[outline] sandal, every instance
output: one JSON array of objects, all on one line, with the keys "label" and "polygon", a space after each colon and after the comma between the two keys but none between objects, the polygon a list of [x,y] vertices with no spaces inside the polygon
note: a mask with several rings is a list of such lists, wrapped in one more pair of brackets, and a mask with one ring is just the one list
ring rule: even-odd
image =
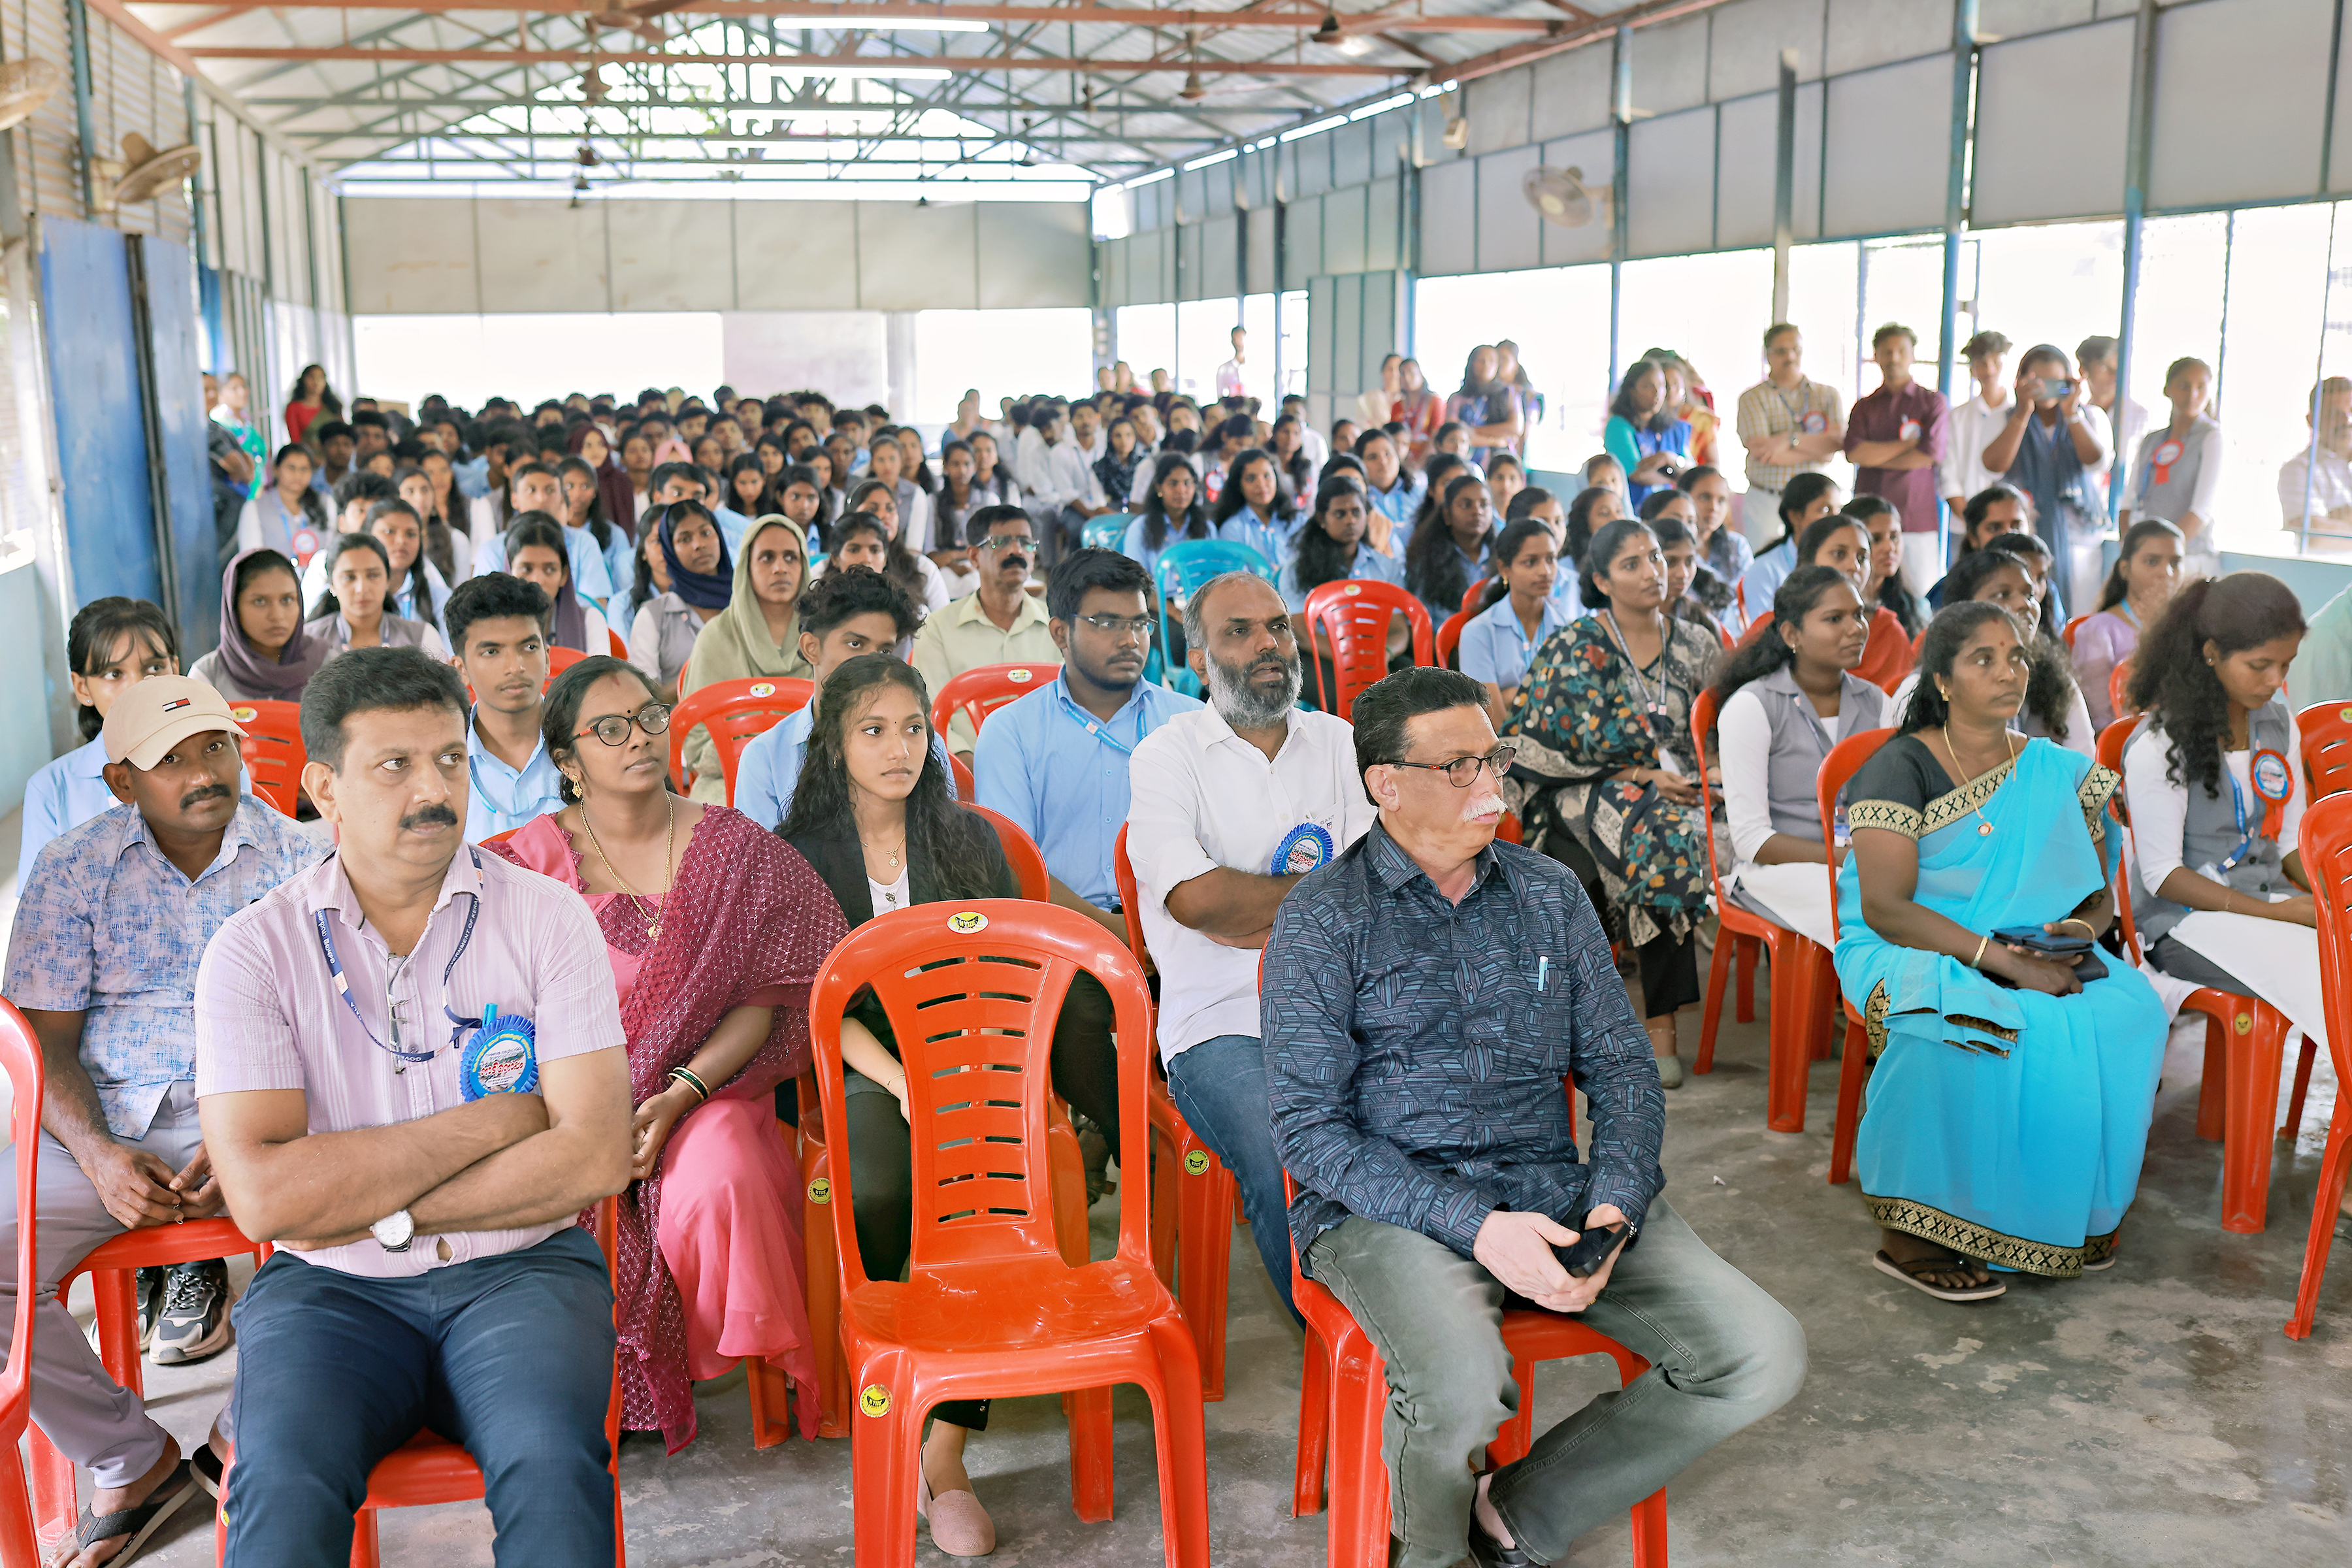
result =
[{"label": "sandal", "polygon": [[109,1563],[125,1565],[134,1559],[173,1513],[196,1491],[198,1483],[184,1458],[157,1485],[145,1502],[109,1515],[93,1517],[87,1506],[82,1509],[70,1543],[77,1556],[97,1543],[129,1536],[130,1541]]},{"label": "sandal", "polygon": [[1915,1259],[1908,1262],[1898,1262],[1883,1249],[1874,1252],[1874,1268],[1940,1300],[1958,1302],[1988,1300],[2005,1294],[2006,1283],[1990,1279],[1983,1285],[1954,1288],[1930,1284],[1923,1276],[1950,1271],[1966,1266],[1966,1260],[1955,1256]]},{"label": "sandal", "polygon": [[220,1498],[226,1467],[221,1458],[207,1443],[199,1445],[187,1460],[196,1483],[215,1500]]}]

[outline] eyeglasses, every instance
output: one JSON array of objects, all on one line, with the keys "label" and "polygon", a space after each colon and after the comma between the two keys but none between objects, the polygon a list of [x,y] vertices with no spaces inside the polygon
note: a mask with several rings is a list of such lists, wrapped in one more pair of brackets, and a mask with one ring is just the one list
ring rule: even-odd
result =
[{"label": "eyeglasses", "polygon": [[1034,553],[1037,541],[1026,535],[1014,537],[991,537],[983,540],[977,548],[992,552],[1003,552],[1013,551]]},{"label": "eyeglasses", "polygon": [[575,740],[591,733],[609,747],[619,747],[627,742],[633,725],[650,737],[667,732],[672,710],[670,706],[657,702],[647,702],[633,715],[606,715],[595,721],[585,731],[575,732]]},{"label": "eyeglasses", "polygon": [[1467,788],[1476,780],[1481,766],[1488,768],[1499,781],[1507,774],[1513,764],[1518,749],[1516,743],[1505,742],[1483,756],[1465,756],[1443,763],[1428,763],[1396,761],[1388,765],[1444,773],[1452,785],[1458,789]]},{"label": "eyeglasses", "polygon": [[1116,638],[1134,637],[1148,641],[1151,638],[1155,626],[1153,618],[1148,616],[1127,617],[1105,614],[1098,614],[1076,617],[1086,624]]}]

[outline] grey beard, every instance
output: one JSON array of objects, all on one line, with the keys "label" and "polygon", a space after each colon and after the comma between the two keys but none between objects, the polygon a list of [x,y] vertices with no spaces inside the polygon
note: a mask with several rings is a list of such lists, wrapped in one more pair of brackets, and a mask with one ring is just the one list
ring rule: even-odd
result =
[{"label": "grey beard", "polygon": [[1207,682],[1213,707],[1228,724],[1235,730],[1266,728],[1281,721],[1297,704],[1302,686],[1301,666],[1294,659],[1286,664],[1284,689],[1278,698],[1263,697],[1247,683],[1245,675],[1234,672],[1213,656],[1205,659],[1208,674]]}]

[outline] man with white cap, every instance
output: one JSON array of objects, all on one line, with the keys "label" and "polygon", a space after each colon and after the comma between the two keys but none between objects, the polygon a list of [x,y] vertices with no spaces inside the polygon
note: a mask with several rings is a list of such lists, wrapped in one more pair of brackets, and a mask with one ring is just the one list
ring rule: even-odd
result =
[{"label": "man with white cap", "polygon": [[[134,1550],[192,1493],[196,1482],[173,1437],[147,1415],[139,1396],[115,1384],[55,1292],[58,1280],[99,1244],[128,1229],[219,1215],[224,1200],[201,1141],[194,1095],[194,983],[205,946],[226,920],[326,856],[328,847],[240,786],[239,726],[215,689],[189,676],[153,676],[121,693],[102,725],[106,783],[120,804],[50,841],[26,872],[8,951],[5,995],[26,1013],[42,1044],[46,1075],[37,1197],[38,1254],[32,1416],[59,1450],[91,1470],[95,1489],[64,1563],[86,1568]],[[164,1310],[186,1308],[188,1361],[229,1344],[226,1268],[215,1262],[176,1268],[165,1285]],[[11,1169],[0,1178],[0,1255],[12,1255],[21,1202]],[[16,1281],[0,1278],[0,1348],[8,1340]],[[197,1468],[216,1477],[217,1464],[200,1452]]]}]

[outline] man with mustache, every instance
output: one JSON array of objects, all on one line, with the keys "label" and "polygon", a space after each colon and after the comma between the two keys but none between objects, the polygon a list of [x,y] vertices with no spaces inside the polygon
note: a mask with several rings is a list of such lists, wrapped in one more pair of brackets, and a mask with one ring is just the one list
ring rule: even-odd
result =
[{"label": "man with mustache", "polygon": [[1172,1099],[1189,1124],[1234,1174],[1264,1265],[1286,1307],[1291,1298],[1290,1244],[1269,1110],[1259,1023],[1258,961],[1280,905],[1300,878],[1359,838],[1373,822],[1345,721],[1297,708],[1302,673],[1291,616],[1274,587],[1249,573],[1228,573],[1199,587],[1183,608],[1189,663],[1208,689],[1211,706],[1175,716],[1133,749],[1128,849],[1138,879],[1141,923],[1161,977],[1158,1034]]},{"label": "man with mustache", "polygon": [[[196,1483],[174,1440],[110,1376],[56,1292],[57,1281],[100,1243],[131,1228],[218,1215],[224,1200],[200,1134],[194,1092],[194,1003],[200,962],[208,942],[232,915],[324,857],[328,848],[257,796],[239,793],[241,730],[217,691],[194,678],[157,674],[118,694],[101,728],[107,784],[120,803],[47,843],[27,870],[9,945],[5,996],[25,1012],[41,1042],[46,1073],[37,1214],[33,1417],[60,1451],[91,1470],[94,1491],[66,1563],[87,1568],[133,1548],[190,1495]],[[203,1361],[231,1343],[226,1266],[215,1260],[177,1266],[164,1276],[156,1330],[157,1361]],[[20,1203],[10,1174],[0,1196],[0,1250],[13,1256]],[[0,1277],[0,1348],[7,1343],[17,1282]],[[203,1455],[209,1478],[218,1476],[217,1458]]]},{"label": "man with mustache", "polygon": [[[1000,505],[976,509],[967,521],[966,533],[981,579],[978,588],[928,617],[913,637],[910,658],[935,699],[951,677],[979,666],[1004,663],[1056,663],[1061,656],[1050,630],[1047,611],[1025,588],[1038,551],[1028,511],[1018,506]],[[970,720],[959,710],[945,731],[950,751],[970,764],[977,738]]]},{"label": "man with mustache", "polygon": [[304,787],[339,838],[334,858],[286,882],[224,925],[205,954],[195,986],[196,1085],[205,1140],[241,1229],[279,1245],[235,1308],[242,1348],[235,1410],[236,1461],[224,1511],[229,1564],[342,1562],[373,1466],[425,1426],[465,1446],[480,1466],[501,1556],[528,1541],[536,1560],[570,1565],[614,1561],[613,1489],[604,1425],[615,1343],[604,1258],[575,1217],[628,1180],[629,1079],[614,983],[593,914],[568,888],[462,843],[468,789],[466,690],[456,671],[414,649],[356,648],[326,665],[303,693]]},{"label": "man with mustache", "polygon": [[[1288,1216],[1302,1269],[1344,1303],[1381,1350],[1391,1391],[1382,1447],[1391,1486],[1392,1564],[1446,1568],[1467,1552],[1478,1568],[1558,1562],[1578,1536],[1654,1492],[1714,1445],[1786,1403],[1802,1381],[1807,1352],[1793,1316],[1706,1247],[1660,1196],[1664,1100],[1647,1035],[1633,1012],[1600,921],[1572,873],[1540,853],[1493,840],[1515,746],[1496,742],[1480,684],[1453,670],[1417,668],[1387,677],[1355,701],[1354,761],[1379,822],[1283,903],[1265,952],[1264,1028],[1276,1146],[1300,1191]],[[1579,1316],[1652,1363],[1637,1383],[1600,1397],[1538,1438],[1528,1458],[1489,1475],[1475,1468],[1519,1396],[1499,1325],[1504,1308],[1529,1304]],[[1579,1162],[1570,1074],[1586,1095],[1593,1127],[1590,1163]],[[1570,1251],[1592,1230],[1589,1258]]]}]

